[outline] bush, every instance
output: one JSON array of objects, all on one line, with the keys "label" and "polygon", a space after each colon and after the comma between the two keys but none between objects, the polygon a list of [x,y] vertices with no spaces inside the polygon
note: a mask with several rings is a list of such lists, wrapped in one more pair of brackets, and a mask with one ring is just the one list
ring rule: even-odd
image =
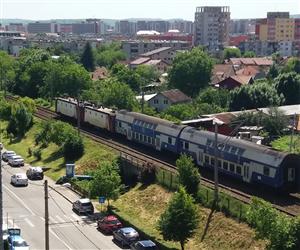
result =
[{"label": "bush", "polygon": [[39,149],[37,149],[33,151],[33,155],[39,162],[41,159],[41,149],[37,148]]},{"label": "bush", "polygon": [[148,164],[147,167],[143,168],[142,169],[140,173],[140,182],[147,185],[154,183],[156,178],[156,174],[155,167],[152,165]]},{"label": "bush", "polygon": [[63,145],[63,153],[66,160],[75,160],[79,158],[83,155],[84,151],[84,146],[83,141],[81,137],[77,135],[70,135],[66,140]]}]

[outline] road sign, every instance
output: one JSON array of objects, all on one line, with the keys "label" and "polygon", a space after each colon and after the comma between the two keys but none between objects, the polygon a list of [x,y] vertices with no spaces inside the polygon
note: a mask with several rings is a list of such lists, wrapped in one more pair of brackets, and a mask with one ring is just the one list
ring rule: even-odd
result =
[{"label": "road sign", "polygon": [[105,202],[105,197],[101,196],[99,198],[99,202],[100,204],[104,204]]}]

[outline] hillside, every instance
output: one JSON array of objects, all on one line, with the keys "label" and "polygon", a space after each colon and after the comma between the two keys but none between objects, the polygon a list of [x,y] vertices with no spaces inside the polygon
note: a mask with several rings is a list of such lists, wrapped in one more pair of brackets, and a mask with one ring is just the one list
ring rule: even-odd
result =
[{"label": "hillside", "polygon": [[[117,214],[129,221],[135,226],[144,230],[145,233],[152,236],[157,240],[164,243],[168,248],[166,249],[180,249],[179,243],[169,242],[164,242],[156,227],[156,225],[160,215],[164,210],[172,194],[156,184],[145,187],[139,185],[134,188],[120,197],[113,205]],[[206,224],[209,216],[210,210],[199,206],[199,212],[201,216],[201,221],[195,237],[187,243],[186,248],[190,250],[209,249],[264,249],[265,247],[265,242],[256,240],[254,236],[254,231],[247,225],[226,217],[221,213],[218,212],[213,214],[203,241],[201,242]]]}]

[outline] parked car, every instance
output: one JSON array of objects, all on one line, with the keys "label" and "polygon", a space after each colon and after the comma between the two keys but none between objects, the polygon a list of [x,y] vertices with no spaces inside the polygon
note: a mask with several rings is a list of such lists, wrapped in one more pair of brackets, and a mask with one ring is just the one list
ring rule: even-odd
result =
[{"label": "parked car", "polygon": [[80,214],[85,213],[89,213],[93,214],[94,212],[94,208],[92,202],[87,198],[82,198],[84,199],[80,199],[74,202],[72,206],[73,210],[74,211]]},{"label": "parked car", "polygon": [[15,186],[27,186],[28,184],[28,179],[25,173],[18,173],[11,176],[11,184]]},{"label": "parked car", "polygon": [[121,244],[122,247],[128,245],[128,246],[139,239],[139,235],[137,231],[131,227],[126,227],[113,231],[113,239]]},{"label": "parked car", "polygon": [[44,176],[43,171],[44,170],[40,167],[30,167],[26,172],[26,176],[27,174],[28,179],[33,180],[42,180]]},{"label": "parked car", "polygon": [[9,250],[29,250],[29,246],[25,240],[19,235],[12,235],[8,237],[8,240]]},{"label": "parked car", "polygon": [[21,235],[21,229],[19,228],[7,227],[6,225],[4,226],[3,227],[3,241],[6,241],[7,240],[9,236],[14,235]]},{"label": "parked car", "polygon": [[106,233],[111,233],[116,230],[122,228],[122,225],[120,221],[114,216],[110,215],[111,216],[106,216],[98,220],[97,225],[98,229]]},{"label": "parked car", "polygon": [[15,155],[17,154],[13,151],[5,151],[2,155],[2,160],[6,161],[6,162],[10,159],[8,158],[14,155]]},{"label": "parked car", "polygon": [[134,243],[130,245],[131,249],[132,250],[158,250],[158,248],[155,243],[150,240],[141,240],[143,241],[139,241]]},{"label": "parked car", "polygon": [[24,166],[24,159],[19,155],[14,155],[10,157],[8,161],[8,164],[12,166],[13,167]]}]

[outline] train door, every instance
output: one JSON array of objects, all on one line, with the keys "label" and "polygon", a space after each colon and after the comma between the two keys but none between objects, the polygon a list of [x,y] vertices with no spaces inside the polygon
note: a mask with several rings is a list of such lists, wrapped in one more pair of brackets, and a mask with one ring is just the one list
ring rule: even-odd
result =
[{"label": "train door", "polygon": [[250,182],[251,177],[250,168],[250,164],[246,163],[244,163],[243,166],[244,169],[243,174],[243,180],[246,182]]},{"label": "train door", "polygon": [[160,138],[158,137],[156,137],[155,140],[156,150],[160,150],[161,148],[160,142]]},{"label": "train door", "polygon": [[197,161],[198,165],[203,166],[203,161],[204,155],[203,157],[204,151],[201,149],[200,148],[198,152]]}]

